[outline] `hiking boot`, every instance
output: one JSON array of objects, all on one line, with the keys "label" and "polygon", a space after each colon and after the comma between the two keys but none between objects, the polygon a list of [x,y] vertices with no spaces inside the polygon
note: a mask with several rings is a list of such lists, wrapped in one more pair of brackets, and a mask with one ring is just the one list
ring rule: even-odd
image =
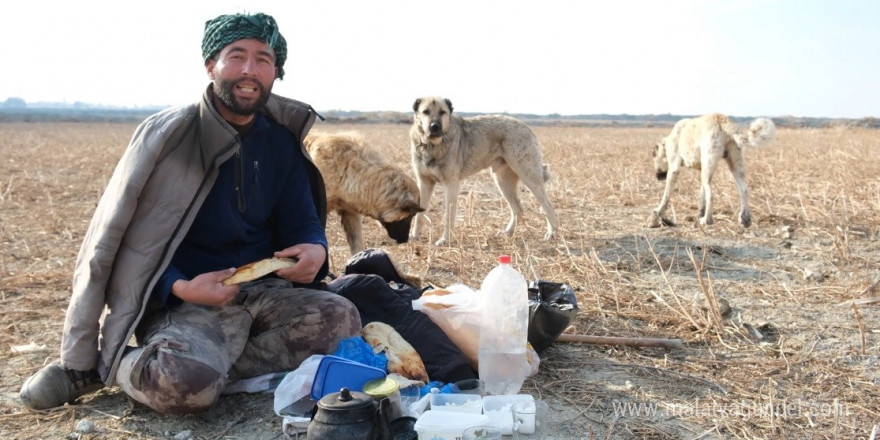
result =
[{"label": "hiking boot", "polygon": [[65,369],[57,361],[44,367],[25,381],[20,392],[20,397],[25,407],[35,410],[42,410],[57,407],[67,403],[71,403],[81,396],[105,387],[96,370],[84,371]]}]

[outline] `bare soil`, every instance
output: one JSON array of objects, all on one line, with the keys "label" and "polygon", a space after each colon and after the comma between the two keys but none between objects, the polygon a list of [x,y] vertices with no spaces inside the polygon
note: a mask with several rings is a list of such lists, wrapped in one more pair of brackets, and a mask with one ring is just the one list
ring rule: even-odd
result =
[{"label": "bare soil", "polygon": [[[764,148],[745,152],[754,225],[746,230],[734,222],[739,200],[729,173],[722,166],[714,179],[716,224],[698,226],[698,172],[684,172],[668,211],[678,226],[647,230],[645,223],[663,191],[652,170],[651,146],[668,128],[535,127],[554,177],[547,188],[561,221],[561,238],[543,243],[545,224],[534,197],[521,187],[526,216],[514,237],[495,236],[508,220],[507,208],[486,171],[466,180],[462,185],[455,245],[437,248],[432,243],[440,236],[441,190],[436,191],[425,236],[415,243],[393,245],[375,221],[365,221],[367,246],[385,248],[405,271],[434,286],[463,283],[476,288],[501,253],[509,253],[526,278],[566,282],[576,289],[580,310],[567,333],[609,336],[683,339],[684,349],[606,346],[558,342],[542,354],[540,371],[526,382],[523,390],[550,403],[552,439],[657,439],[738,438],[875,439],[880,425],[880,306],[874,283],[880,279],[880,159],[880,131],[854,128],[780,129],[776,140]],[[249,439],[285,438],[270,395],[227,395],[208,413],[183,417],[156,414],[112,387],[86,397],[81,403],[41,412],[25,410],[16,396],[24,379],[57,356],[74,259],[95,206],[135,127],[131,124],[57,123],[0,123],[0,349],[4,352],[0,382],[0,438]],[[318,124],[316,131],[360,130],[371,144],[411,175],[407,125],[370,124],[344,125]],[[335,213],[328,224],[333,271],[340,271],[349,255]]]}]

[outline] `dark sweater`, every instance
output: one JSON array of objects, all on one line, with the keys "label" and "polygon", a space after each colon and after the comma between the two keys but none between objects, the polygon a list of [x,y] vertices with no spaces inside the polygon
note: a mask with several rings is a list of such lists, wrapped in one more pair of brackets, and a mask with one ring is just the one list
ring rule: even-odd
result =
[{"label": "dark sweater", "polygon": [[219,167],[219,175],[186,236],[154,290],[153,300],[165,306],[175,306],[182,301],[170,293],[172,284],[179,279],[191,279],[200,274],[239,266],[272,256],[273,252],[301,243],[313,243],[328,247],[325,233],[312,198],[303,154],[297,140],[290,131],[261,114],[257,114],[253,124],[243,136],[240,151]]}]

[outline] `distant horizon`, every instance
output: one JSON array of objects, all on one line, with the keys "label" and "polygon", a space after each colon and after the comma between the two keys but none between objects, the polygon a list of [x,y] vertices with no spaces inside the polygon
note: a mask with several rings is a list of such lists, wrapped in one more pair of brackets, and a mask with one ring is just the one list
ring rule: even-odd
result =
[{"label": "distant horizon", "polygon": [[[32,102],[25,100],[26,109],[85,109],[106,110],[159,111],[176,105],[150,105],[136,106],[112,105],[79,101],[70,102],[62,101],[38,101]],[[589,116],[665,116],[676,117],[695,116],[700,114],[694,113],[680,113],[664,112],[660,113],[608,112],[598,112],[573,114],[551,113],[519,112],[469,112],[456,109],[456,113],[467,115],[486,114],[513,114],[543,116],[557,116],[565,118],[573,118]],[[877,119],[877,116],[849,117],[812,116],[787,114],[781,115],[755,115],[725,114],[731,117],[738,118],[764,117],[779,118],[791,118],[829,120],[852,120]],[[403,114],[410,113],[409,111],[393,110],[325,109],[315,108],[320,113],[336,112],[343,113],[384,113],[389,112]],[[17,107],[7,107],[3,105],[8,98],[0,98],[0,110],[13,110]]]}]

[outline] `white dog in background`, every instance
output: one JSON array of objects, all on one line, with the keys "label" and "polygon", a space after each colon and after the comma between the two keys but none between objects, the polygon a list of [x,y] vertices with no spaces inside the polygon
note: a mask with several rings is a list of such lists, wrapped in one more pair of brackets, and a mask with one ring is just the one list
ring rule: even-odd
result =
[{"label": "white dog in background", "polygon": [[751,223],[751,215],[748,205],[748,194],[745,164],[742,151],[743,147],[757,147],[773,139],[775,135],[775,126],[771,119],[763,118],[754,119],[746,134],[724,114],[709,114],[700,117],[683,119],[675,124],[670,134],[655,146],[654,155],[654,163],[658,180],[666,180],[665,190],[658,206],[653,211],[648,221],[648,227],[658,227],[662,224],[673,225],[664,215],[677,175],[682,167],[694,168],[701,171],[700,208],[699,224],[708,225],[713,223],[712,210],[712,196],[710,184],[714,172],[721,159],[725,160],[732,174],[739,192],[740,200],[740,207],[737,218],[742,227],[749,227]]}]

